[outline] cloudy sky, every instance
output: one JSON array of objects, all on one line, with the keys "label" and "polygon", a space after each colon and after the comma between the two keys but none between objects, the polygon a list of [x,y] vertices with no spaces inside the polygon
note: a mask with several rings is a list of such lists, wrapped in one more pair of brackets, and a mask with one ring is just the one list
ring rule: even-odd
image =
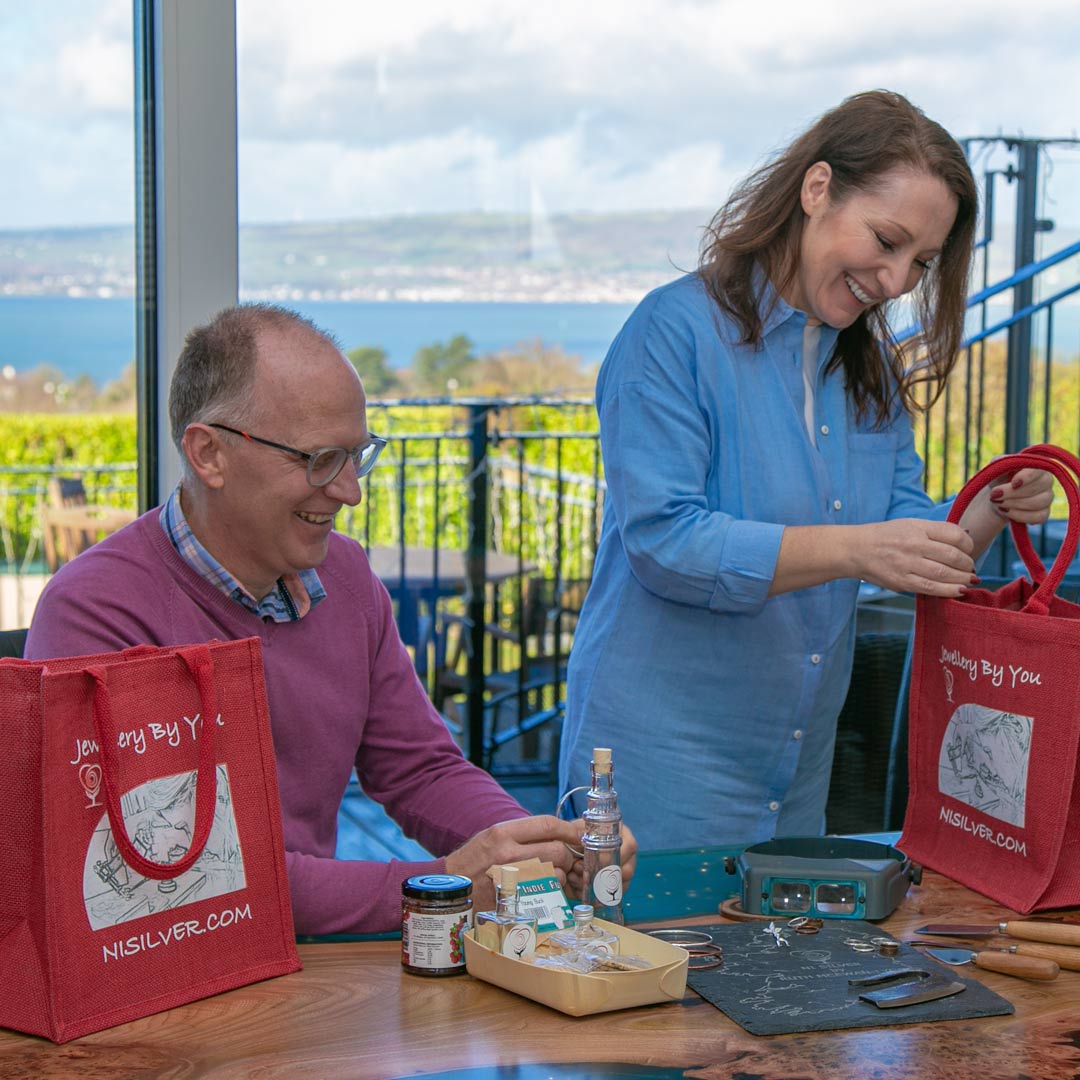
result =
[{"label": "cloudy sky", "polygon": [[[835,0],[812,5],[784,0],[547,0],[542,4],[506,0],[238,0],[241,219],[248,222],[295,221],[452,210],[609,210],[716,206],[736,179],[847,93],[882,86],[901,91],[959,137],[1002,133],[1060,137],[1080,136],[1080,5],[1074,0],[913,0],[891,6]],[[0,0],[0,228],[130,222],[133,216],[131,0]],[[1080,223],[1080,146],[1053,150],[1041,211],[1063,223]],[[978,158],[979,167],[1008,163],[999,149]]]}]

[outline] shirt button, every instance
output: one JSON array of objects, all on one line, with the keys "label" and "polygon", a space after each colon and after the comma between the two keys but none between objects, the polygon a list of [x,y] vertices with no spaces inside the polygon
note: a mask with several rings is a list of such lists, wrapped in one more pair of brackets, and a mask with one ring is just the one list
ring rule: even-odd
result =
[{"label": "shirt button", "polygon": [[840,511],[842,508],[842,504],[841,500],[837,499],[832,503],[834,511]]},{"label": "shirt button", "polygon": [[829,433],[829,428],[827,424],[822,424],[820,428],[821,434],[827,436]]},{"label": "shirt button", "polygon": [[816,653],[811,655],[811,663],[815,665],[820,664],[821,660],[821,655]]},{"label": "shirt button", "polygon": [[793,739],[798,740],[802,738],[803,733],[801,729],[798,729],[793,732]]},{"label": "shirt button", "polygon": [[768,807],[770,811],[777,812],[780,808],[780,803],[774,800],[770,802]]}]

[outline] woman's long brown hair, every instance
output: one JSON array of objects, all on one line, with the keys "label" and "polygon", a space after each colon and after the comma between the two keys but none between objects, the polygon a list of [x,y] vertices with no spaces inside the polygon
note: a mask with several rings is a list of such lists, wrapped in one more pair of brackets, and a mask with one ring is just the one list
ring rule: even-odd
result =
[{"label": "woman's long brown hair", "polygon": [[[940,126],[900,94],[879,90],[854,95],[826,114],[781,153],[742,182],[712,220],[703,240],[699,271],[712,297],[739,325],[743,342],[756,344],[762,335],[761,278],[753,272],[759,266],[780,294],[795,280],[804,218],[801,200],[802,179],[811,165],[823,160],[832,168],[829,197],[835,206],[856,192],[871,191],[883,176],[898,167],[908,167],[939,178],[958,201],[957,217],[941,251],[912,294],[921,332],[915,339],[899,345],[889,327],[885,305],[874,305],[840,333],[828,370],[842,368],[859,417],[872,416],[877,425],[887,420],[897,398],[910,413],[935,402],[956,362],[963,335],[964,317],[977,214],[977,189],[961,146]],[[921,404],[914,395],[915,385],[930,384],[929,402]]]}]

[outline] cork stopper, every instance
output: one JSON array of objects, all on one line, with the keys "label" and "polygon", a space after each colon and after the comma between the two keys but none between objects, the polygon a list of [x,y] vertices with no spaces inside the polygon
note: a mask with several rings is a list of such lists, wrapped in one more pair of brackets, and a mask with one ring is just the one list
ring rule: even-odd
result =
[{"label": "cork stopper", "polygon": [[612,752],[610,748],[595,748],[593,751],[592,763],[596,771],[600,773],[610,772],[611,766]]},{"label": "cork stopper", "polygon": [[505,893],[514,891],[517,887],[519,878],[519,867],[511,865],[502,865],[499,870],[498,883],[501,890]]}]

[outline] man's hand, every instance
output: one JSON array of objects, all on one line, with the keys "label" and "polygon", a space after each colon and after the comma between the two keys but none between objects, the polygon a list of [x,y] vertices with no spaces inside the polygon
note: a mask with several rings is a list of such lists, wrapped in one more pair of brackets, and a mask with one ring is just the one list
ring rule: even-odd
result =
[{"label": "man's hand", "polygon": [[[552,863],[561,882],[565,887],[568,875],[574,868],[575,858],[566,844],[580,848],[581,822],[567,822],[550,815],[539,815],[500,823],[483,830],[445,858],[446,872],[468,876],[473,882],[474,910],[483,911],[495,909],[494,885],[485,872],[493,865],[511,865],[532,858]],[[580,886],[580,860],[578,860],[578,880]]]}]

